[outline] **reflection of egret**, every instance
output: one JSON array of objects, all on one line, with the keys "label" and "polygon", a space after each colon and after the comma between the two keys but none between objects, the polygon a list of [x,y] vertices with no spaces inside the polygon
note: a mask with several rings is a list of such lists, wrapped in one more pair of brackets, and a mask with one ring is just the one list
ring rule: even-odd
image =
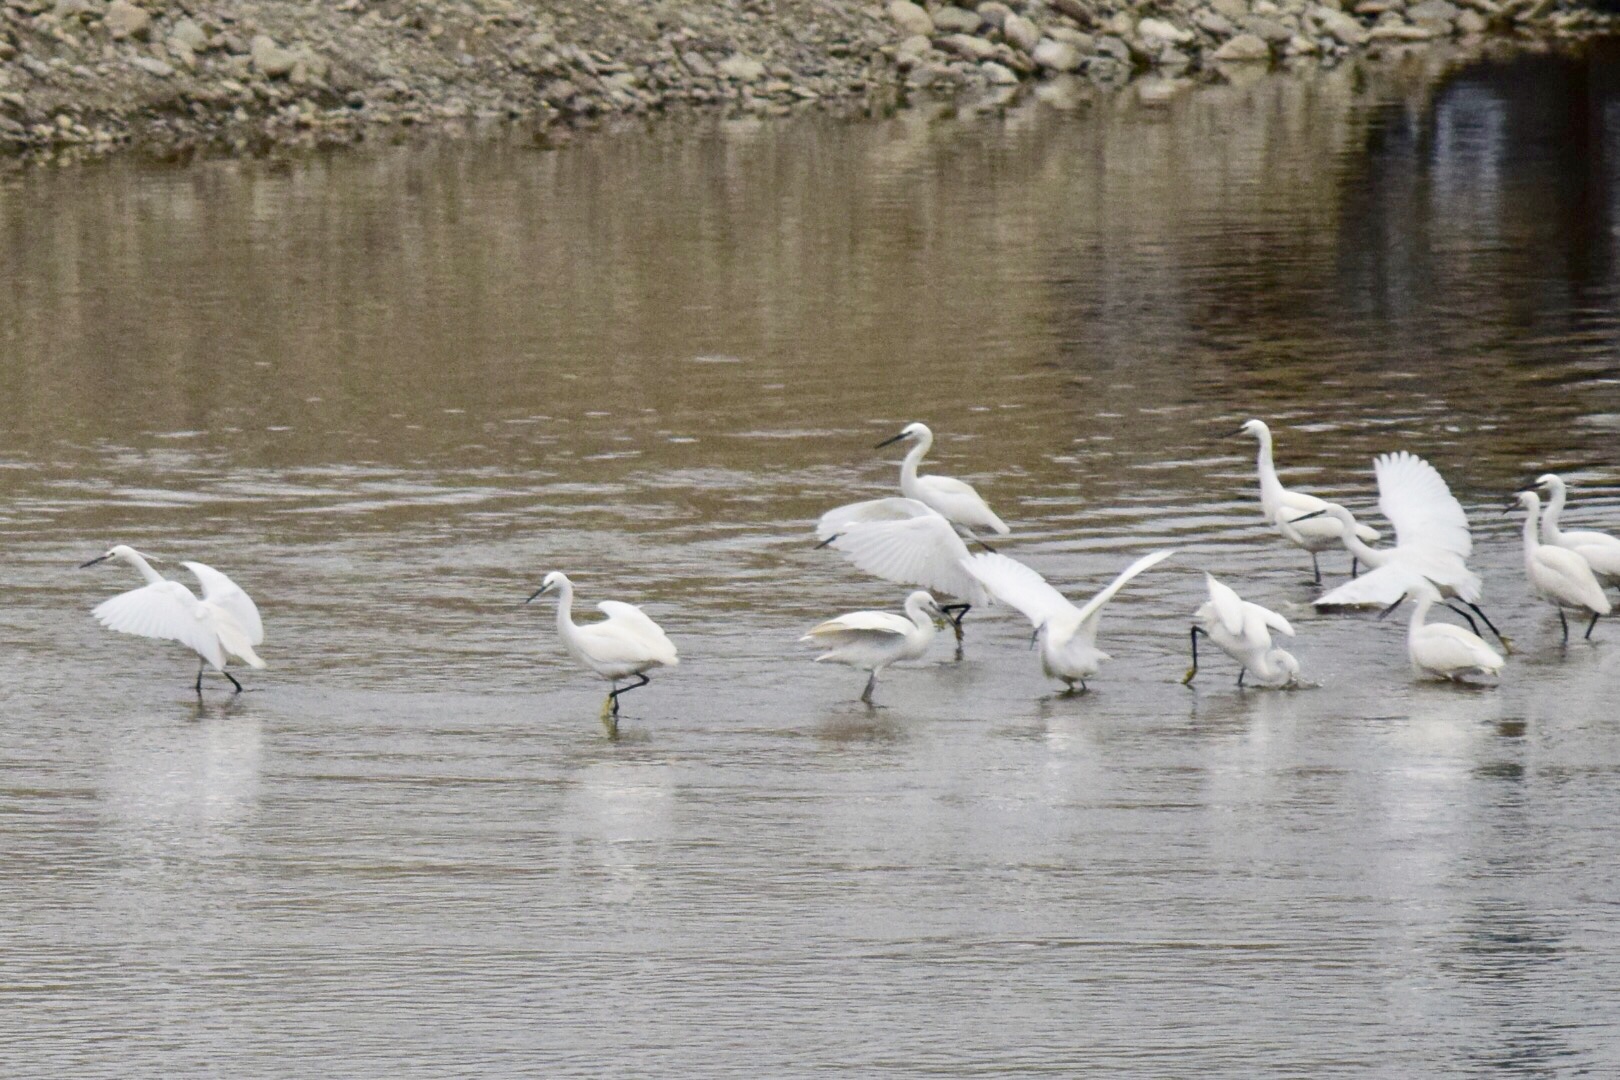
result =
[{"label": "reflection of egret", "polygon": [[1380,614],[1380,618],[1387,616],[1409,597],[1415,602],[1408,629],[1408,653],[1413,669],[1420,674],[1455,681],[1471,674],[1498,676],[1505,660],[1474,633],[1450,624],[1426,624],[1425,619],[1432,605],[1441,601],[1441,594],[1430,582],[1419,581]]},{"label": "reflection of egret", "polygon": [[[650,680],[645,672],[659,666],[676,666],[678,661],[676,649],[658,625],[635,605],[616,601],[603,601],[596,606],[608,617],[599,623],[579,625],[572,618],[573,586],[566,574],[554,571],[546,575],[540,588],[528,597],[529,602],[554,589],[559,593],[557,620],[558,632],[566,650],[575,661],[610,683],[611,689],[602,709],[602,715],[611,735],[617,727],[608,719],[619,712],[618,695],[648,684]],[[618,681],[636,676],[640,681],[619,689]]]},{"label": "reflection of egret", "polygon": [[1272,646],[1271,630],[1294,637],[1292,626],[1280,615],[1259,605],[1242,600],[1235,591],[1206,573],[1209,600],[1198,608],[1191,631],[1192,666],[1183,679],[1183,683],[1191,683],[1198,670],[1197,639],[1200,632],[1241,665],[1238,684],[1243,687],[1245,674],[1252,672],[1261,685],[1285,686],[1294,682],[1300,670],[1297,660],[1287,651]]},{"label": "reflection of egret", "polygon": [[1004,555],[984,553],[965,560],[963,565],[999,599],[1020,611],[1031,620],[1040,643],[1043,671],[1049,676],[1062,680],[1071,692],[1076,682],[1085,690],[1085,679],[1097,673],[1101,662],[1112,658],[1095,647],[1095,641],[1103,608],[1131,579],[1175,553],[1163,549],[1137,559],[1083,607],[1077,607],[1032,569]]},{"label": "reflection of egret", "polygon": [[815,658],[817,662],[831,661],[871,672],[860,700],[870,705],[881,669],[899,661],[916,659],[924,653],[936,634],[934,619],[943,615],[932,595],[918,590],[907,598],[904,617],[881,611],[859,611],[845,614],[824,622],[810,630],[800,641],[813,643],[830,650]]},{"label": "reflection of egret", "polygon": [[257,670],[267,667],[253,650],[264,638],[261,619],[253,600],[225,574],[199,562],[182,562],[200,582],[204,595],[201,601],[183,584],[160,576],[141,553],[125,545],[116,545],[103,555],[82,564],[82,569],[113,559],[126,562],[140,572],[148,584],[104,601],[91,614],[103,625],[118,632],[181,643],[194,650],[201,659],[195,687],[200,695],[204,665],[211,665],[231,682],[239,694],[244,688],[224,667],[233,655]]},{"label": "reflection of egret", "polygon": [[959,598],[964,603],[941,605],[941,611],[952,616],[960,640],[962,618],[972,606],[989,604],[989,597],[978,580],[964,569],[963,561],[969,557],[968,548],[947,519],[923,503],[910,498],[886,498],[850,504],[833,509],[822,516],[816,529],[820,546],[830,546],[846,555],[855,566],[885,580]]},{"label": "reflection of egret", "polygon": [[939,475],[919,476],[917,471],[922,459],[932,446],[933,435],[928,426],[921,423],[910,423],[898,434],[876,445],[880,448],[904,439],[914,440],[914,445],[903,460],[901,471],[901,490],[904,497],[921,502],[954,523],[965,527],[970,532],[975,529],[988,529],[1000,535],[1007,535],[1011,530],[991,509],[986,502],[972,486],[958,479]]},{"label": "reflection of egret", "polygon": [[[1300,491],[1284,488],[1277,474],[1273,461],[1272,436],[1268,426],[1262,420],[1250,419],[1237,432],[1253,435],[1259,441],[1258,474],[1263,512],[1266,518],[1289,543],[1311,554],[1315,581],[1319,584],[1322,580],[1316,553],[1333,548],[1341,540],[1341,524],[1336,520],[1322,520],[1311,516],[1328,505],[1324,500]],[[1369,526],[1355,525],[1356,532],[1364,541],[1377,540],[1378,532]]]},{"label": "reflection of egret", "polygon": [[1569,627],[1564,612],[1566,608],[1593,614],[1584,636],[1589,639],[1599,617],[1610,613],[1611,605],[1593,569],[1581,554],[1563,547],[1540,543],[1537,538],[1540,504],[1539,496],[1531,489],[1518,493],[1518,505],[1527,511],[1523,536],[1524,555],[1527,577],[1532,588],[1539,596],[1553,604],[1558,612],[1563,630],[1563,642],[1568,643]]},{"label": "reflection of egret", "polygon": [[1571,550],[1582,556],[1600,580],[1608,584],[1620,584],[1620,538],[1601,532],[1586,530],[1563,532],[1559,526],[1560,516],[1565,504],[1567,493],[1564,481],[1557,474],[1544,474],[1536,480],[1536,486],[1548,490],[1549,502],[1542,520],[1542,539],[1548,544]]}]

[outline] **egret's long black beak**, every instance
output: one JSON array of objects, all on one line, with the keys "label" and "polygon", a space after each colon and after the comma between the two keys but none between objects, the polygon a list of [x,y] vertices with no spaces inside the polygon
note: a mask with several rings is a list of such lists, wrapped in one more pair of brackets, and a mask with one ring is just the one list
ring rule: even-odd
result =
[{"label": "egret's long black beak", "polygon": [[1290,523],[1296,523],[1322,516],[1329,512],[1325,509],[1321,510],[1290,519]]},{"label": "egret's long black beak", "polygon": [[92,559],[80,565],[80,569],[88,568],[108,560],[112,556],[108,555],[103,555]]},{"label": "egret's long black beak", "polygon": [[1507,515],[1512,513],[1520,508],[1519,503],[1516,501],[1503,508],[1503,515]]},{"label": "egret's long black beak", "polygon": [[906,435],[903,431],[877,444],[874,448],[882,448],[904,439]]},{"label": "egret's long black beak", "polygon": [[548,590],[549,586],[544,585],[539,589],[537,590],[528,597],[525,603],[529,603],[540,596]]},{"label": "egret's long black beak", "polygon": [[1403,594],[1400,598],[1380,612],[1377,619],[1381,620],[1384,619],[1398,608],[1407,599],[1407,595]]},{"label": "egret's long black beak", "polygon": [[817,550],[825,548],[835,542],[843,534],[834,534],[816,545]]},{"label": "egret's long black beak", "polygon": [[1231,433],[1234,435],[1244,435],[1248,433],[1246,427],[1239,426],[1241,427],[1234,432]]}]

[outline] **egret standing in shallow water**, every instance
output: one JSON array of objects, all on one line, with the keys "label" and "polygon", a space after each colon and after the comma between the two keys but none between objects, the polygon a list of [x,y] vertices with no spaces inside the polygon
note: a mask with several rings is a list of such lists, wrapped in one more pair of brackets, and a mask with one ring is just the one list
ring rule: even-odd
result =
[{"label": "egret standing in shallow water", "polygon": [[1568,643],[1569,631],[1565,608],[1591,613],[1592,617],[1584,636],[1589,639],[1599,617],[1611,613],[1611,605],[1591,567],[1581,555],[1568,549],[1538,542],[1537,537],[1540,501],[1534,490],[1518,493],[1518,505],[1527,511],[1523,534],[1524,554],[1527,578],[1536,594],[1555,605],[1560,618],[1564,643]]},{"label": "egret standing in shallow water", "polygon": [[959,641],[962,635],[961,622],[970,607],[989,604],[989,597],[980,582],[963,568],[970,551],[949,521],[927,505],[910,498],[886,498],[850,504],[833,509],[822,516],[817,527],[818,546],[830,546],[844,554],[857,568],[894,583],[923,588],[962,599],[962,603],[939,606],[951,618]]},{"label": "egret standing in shallow water", "polygon": [[1601,532],[1587,530],[1564,532],[1560,529],[1560,516],[1565,504],[1567,494],[1565,483],[1557,474],[1541,475],[1535,482],[1536,487],[1547,490],[1549,501],[1542,523],[1542,537],[1545,543],[1570,550],[1582,556],[1600,581],[1606,584],[1620,584],[1620,538]]},{"label": "egret standing in shallow water", "polygon": [[971,535],[974,529],[988,529],[1000,535],[1007,535],[1011,530],[991,509],[986,502],[972,486],[958,479],[939,475],[919,476],[917,469],[933,443],[933,434],[928,426],[917,421],[908,425],[898,434],[877,444],[878,449],[902,440],[913,440],[914,444],[903,460],[901,470],[901,488],[903,496],[923,503],[953,523],[964,527]]},{"label": "egret standing in shallow water", "polygon": [[[600,622],[584,625],[576,624],[572,616],[573,584],[564,573],[555,571],[546,575],[540,588],[530,595],[526,603],[554,590],[558,593],[557,629],[566,651],[579,664],[610,683],[611,690],[602,707],[602,719],[610,734],[616,734],[615,718],[619,711],[618,695],[649,684],[648,670],[662,666],[674,667],[678,664],[677,650],[659,626],[637,606],[617,601],[602,601],[596,607],[608,617]],[[638,677],[638,681],[620,689],[618,681]]]},{"label": "egret standing in shallow water", "polygon": [[264,640],[262,621],[253,600],[225,574],[198,562],[182,562],[198,580],[204,592],[200,601],[184,584],[162,577],[141,553],[125,545],[116,545],[104,554],[81,565],[84,569],[112,559],[128,563],[141,574],[148,584],[106,600],[92,611],[94,618],[109,629],[138,636],[179,642],[194,650],[201,660],[195,686],[198,695],[202,693],[202,678],[206,665],[211,665],[231,682],[237,694],[243,691],[241,683],[225,669],[231,655],[259,670],[267,666],[253,649]]},{"label": "egret standing in shallow water", "polygon": [[1294,684],[1300,669],[1297,660],[1287,651],[1272,646],[1271,629],[1293,638],[1293,628],[1281,615],[1259,605],[1242,600],[1232,589],[1206,573],[1209,600],[1197,609],[1191,631],[1192,666],[1181,682],[1190,684],[1198,672],[1197,640],[1200,632],[1241,665],[1237,686],[1243,686],[1245,674],[1252,672],[1261,685],[1277,687]]},{"label": "egret standing in shallow water", "polygon": [[1499,674],[1506,661],[1474,633],[1450,624],[1426,624],[1425,619],[1432,605],[1441,601],[1441,594],[1432,583],[1420,580],[1381,612],[1379,618],[1385,618],[1409,597],[1416,601],[1408,629],[1408,653],[1412,667],[1418,674],[1445,680],[1458,681],[1471,674],[1494,676]]},{"label": "egret standing in shallow water", "polygon": [[798,640],[829,648],[815,662],[835,662],[870,671],[870,676],[860,700],[870,705],[881,670],[893,663],[919,658],[936,635],[935,619],[944,617],[940,607],[927,591],[915,591],[906,599],[904,617],[881,611],[859,611],[845,614],[819,624]]},{"label": "egret standing in shallow water", "polygon": [[1112,658],[1095,645],[1102,609],[1132,578],[1174,554],[1172,550],[1160,550],[1136,560],[1083,607],[1077,607],[1027,565],[1000,554],[980,554],[964,561],[964,566],[998,598],[1023,613],[1031,621],[1040,644],[1043,672],[1064,682],[1071,693],[1077,681],[1085,691],[1085,679],[1096,674],[1101,662]]},{"label": "egret standing in shallow water", "polygon": [[[1257,468],[1264,516],[1289,543],[1311,554],[1315,583],[1320,584],[1322,579],[1316,554],[1339,544],[1342,527],[1338,521],[1314,516],[1329,505],[1324,500],[1300,491],[1284,488],[1274,467],[1271,431],[1266,423],[1258,419],[1249,419],[1237,432],[1254,436],[1259,442]],[[1355,532],[1361,539],[1370,542],[1378,538],[1378,532],[1369,526],[1355,525]]]}]

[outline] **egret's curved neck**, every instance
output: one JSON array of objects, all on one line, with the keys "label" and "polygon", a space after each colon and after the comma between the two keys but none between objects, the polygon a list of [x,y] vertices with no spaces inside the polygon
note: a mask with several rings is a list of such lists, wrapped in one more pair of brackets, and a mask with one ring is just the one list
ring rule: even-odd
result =
[{"label": "egret's curved neck", "polygon": [[1409,623],[1409,636],[1414,635],[1423,628],[1428,614],[1434,602],[1434,596],[1424,596],[1416,601]]},{"label": "egret's curved neck", "polygon": [[1353,516],[1347,515],[1341,519],[1335,515],[1341,526],[1341,539],[1346,549],[1356,558],[1370,567],[1377,568],[1383,566],[1388,560],[1388,552],[1373,548],[1363,541],[1357,533],[1357,524]]},{"label": "egret's curved neck", "polygon": [[905,608],[907,616],[920,631],[928,631],[933,625],[932,617],[923,607],[921,601],[908,599]]},{"label": "egret's curved neck", "polygon": [[1264,654],[1255,666],[1255,673],[1262,681],[1271,682],[1292,674],[1282,662],[1282,656],[1286,655],[1282,649],[1273,648]]},{"label": "egret's curved neck", "polygon": [[148,583],[154,583],[166,580],[137,552],[131,551],[123,558],[136,569]]},{"label": "egret's curved neck", "polygon": [[573,588],[571,582],[565,579],[558,586],[557,623],[559,634],[567,638],[572,636],[575,627],[572,617]]},{"label": "egret's curved neck", "polygon": [[1566,501],[1566,488],[1561,481],[1549,486],[1549,498],[1542,526],[1543,535],[1547,542],[1557,545],[1561,542],[1561,532],[1559,528],[1559,518]]},{"label": "egret's curved neck", "polygon": [[1274,500],[1280,497],[1283,490],[1275,468],[1273,457],[1273,445],[1271,433],[1266,429],[1261,429],[1257,434],[1259,444],[1257,462],[1260,486],[1263,500]]},{"label": "egret's curved neck", "polygon": [[1527,512],[1523,532],[1525,557],[1528,565],[1538,546],[1536,536],[1539,519],[1539,505],[1535,502],[1530,502],[1527,507]]},{"label": "egret's curved neck", "polygon": [[901,468],[901,482],[903,491],[915,484],[918,476],[918,469],[923,458],[931,448],[932,438],[931,434],[922,434],[903,460]]}]

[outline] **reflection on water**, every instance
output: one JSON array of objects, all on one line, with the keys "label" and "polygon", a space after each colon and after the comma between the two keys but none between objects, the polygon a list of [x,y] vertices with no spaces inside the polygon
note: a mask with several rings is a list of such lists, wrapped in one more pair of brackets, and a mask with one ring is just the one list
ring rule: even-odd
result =
[{"label": "reflection on water", "polygon": [[[2,1057],[18,1075],[283,1074],[293,1057],[326,1075],[1039,1072],[1278,1074],[1615,1071],[1615,634],[1559,650],[1554,618],[1526,596],[1506,493],[1536,472],[1565,469],[1579,522],[1620,527],[1614,231],[1616,67],[1599,51],[1455,64],[1443,56],[1197,89],[1155,108],[1127,96],[969,120],[917,111],[859,128],[808,120],[602,134],[556,154],[503,145],[420,147],[273,165],[227,161],[159,171],[127,163],[0,177],[0,528],[8,558],[0,620]],[[821,509],[893,488],[899,459],[870,445],[912,418],[935,426],[937,469],[975,481],[1016,530],[1007,547],[1078,596],[1152,546],[1183,550],[1109,608],[1102,643],[1116,658],[1083,696],[1054,695],[1016,618],[975,613],[965,649],[886,676],[876,711],[855,703],[864,675],[810,665],[794,638],[826,614],[900,599],[809,540]],[[1466,692],[1411,683],[1399,624],[1310,612],[1307,562],[1258,528],[1250,442],[1229,435],[1248,414],[1271,419],[1286,475],[1370,511],[1373,453],[1405,446],[1430,456],[1471,511],[1489,611],[1520,644],[1500,688]],[[183,656],[98,630],[87,609],[131,580],[73,566],[116,540],[225,567],[261,600],[270,634],[248,695],[193,704]],[[598,689],[560,658],[549,613],[521,603],[548,569],[568,569],[588,597],[642,598],[682,649],[682,664],[627,700],[620,742],[601,737]],[[1186,626],[1208,568],[1295,622],[1308,688],[1241,692],[1221,657],[1184,690]]]}]

